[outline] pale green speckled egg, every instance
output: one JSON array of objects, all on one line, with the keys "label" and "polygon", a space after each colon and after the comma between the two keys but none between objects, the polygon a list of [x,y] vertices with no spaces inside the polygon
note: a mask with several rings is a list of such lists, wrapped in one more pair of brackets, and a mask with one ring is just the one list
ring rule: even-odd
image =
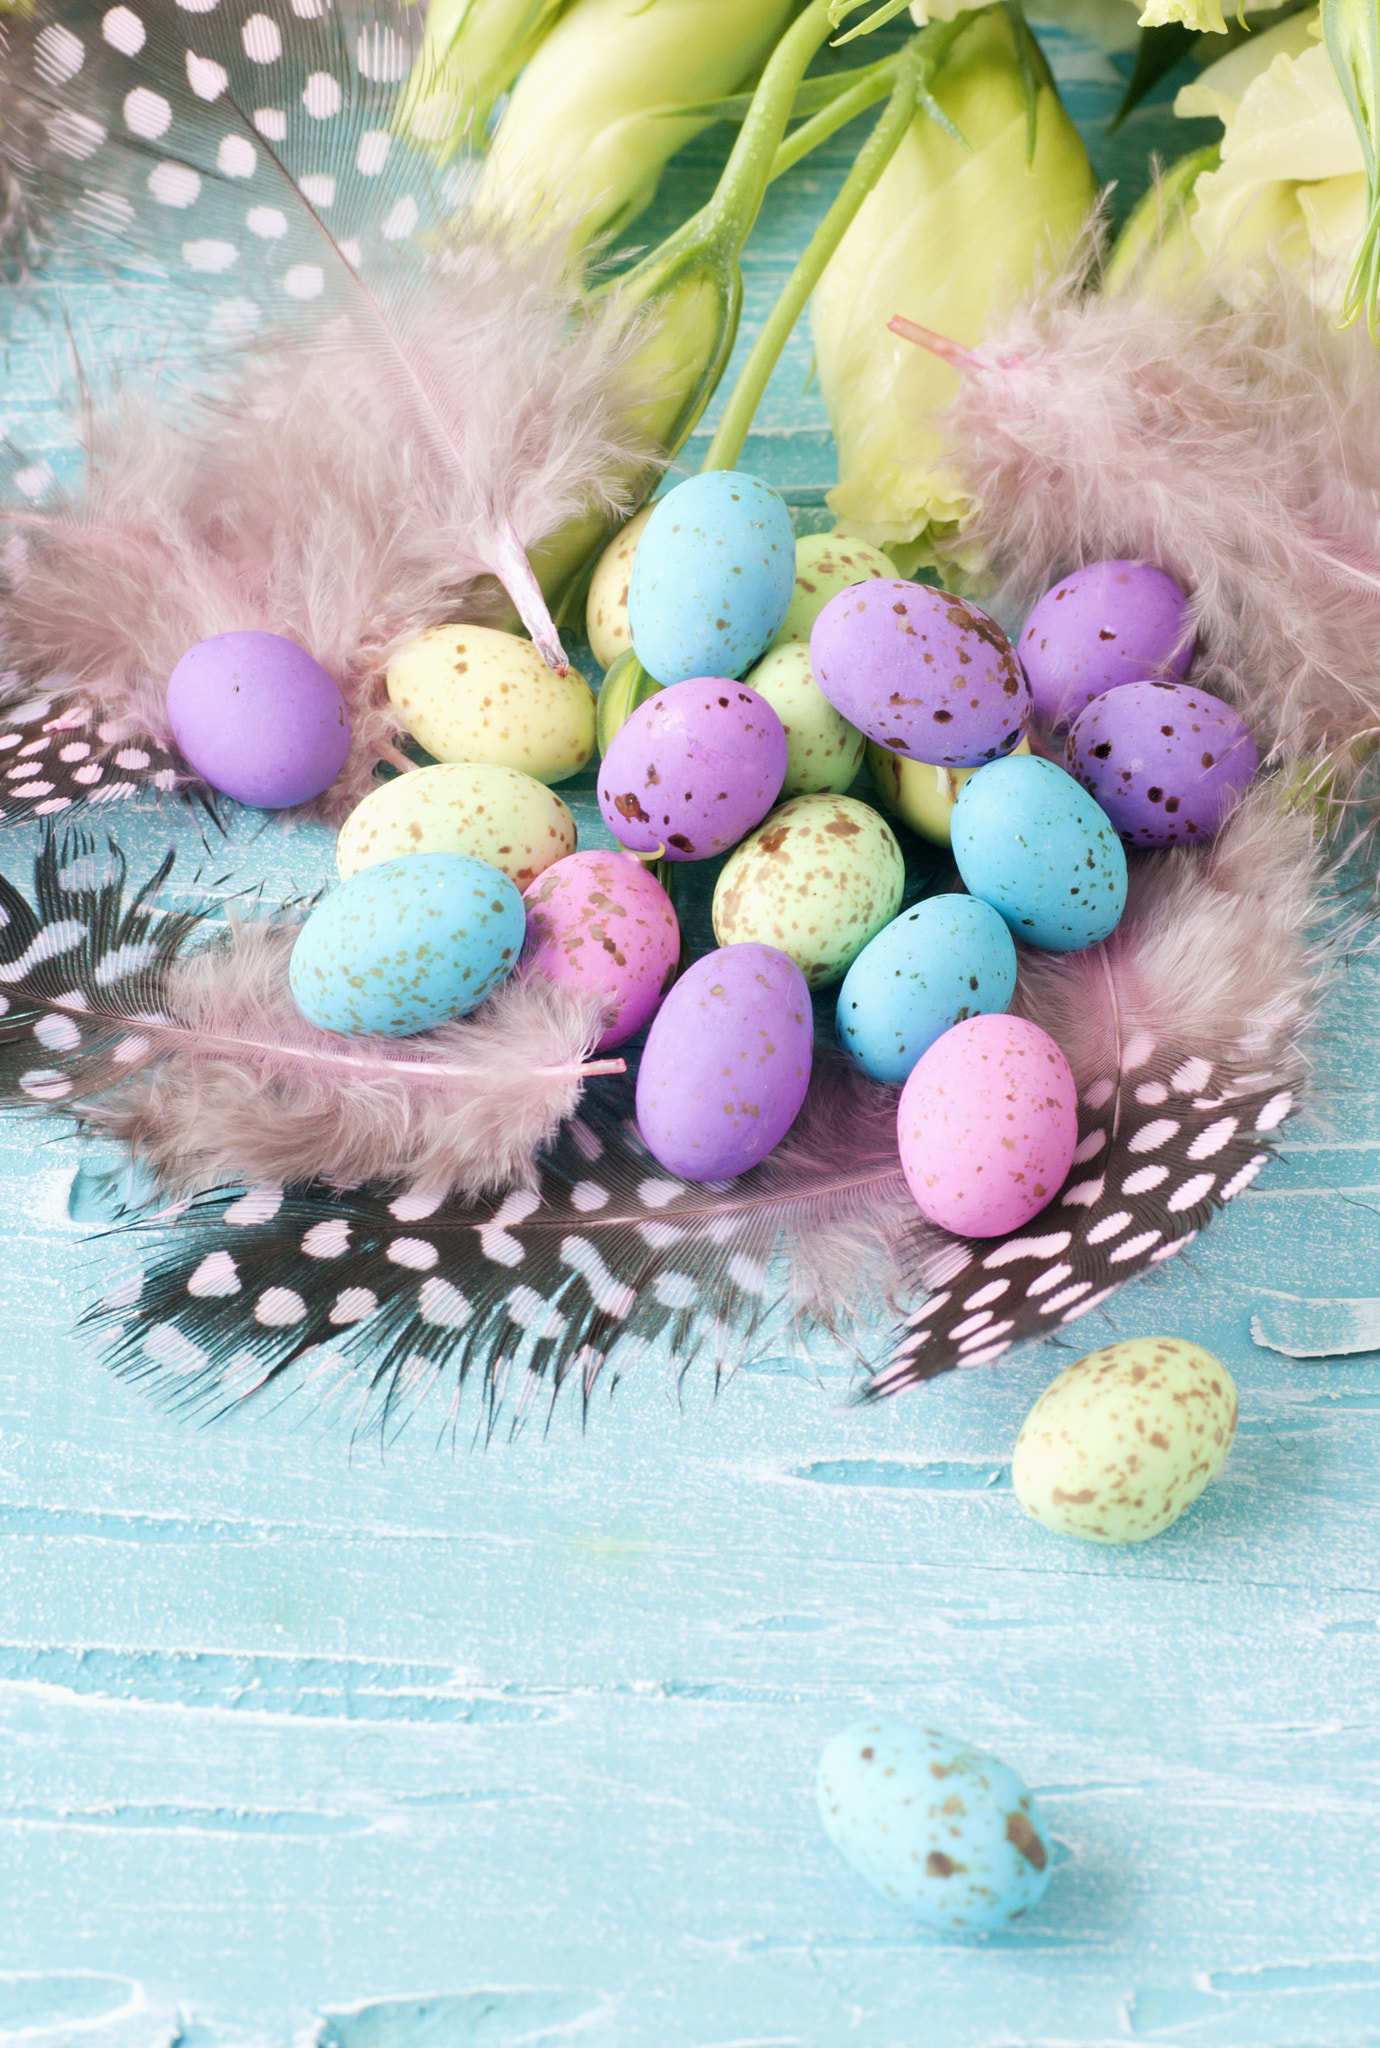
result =
[{"label": "pale green speckled egg", "polygon": [[814,677],[807,640],[773,647],[744,680],[775,709],[785,731],[787,744],[787,768],[782,797],[821,792],[846,792],[859,771],[866,742],[863,735],[843,719],[820,691]]},{"label": "pale green speckled egg", "polygon": [[808,641],[815,620],[832,597],[860,582],[897,576],[896,566],[879,548],[864,540],[837,534],[803,536],[796,543],[796,579],[790,603],[773,645],[778,647],[794,641]]},{"label": "pale green speckled egg", "polygon": [[546,868],[576,851],[577,833],[573,815],[559,796],[529,775],[487,762],[435,765],[404,774],[375,788],[346,819],[337,839],[336,861],[342,879],[381,861],[407,854],[444,852],[474,856],[501,870],[524,892]]},{"label": "pale green speckled egg", "polygon": [[1144,1337],[1113,1344],[1091,1353],[1064,1371],[1041,1395],[1023,1425],[1012,1461],[1012,1485],[1023,1507],[1037,1520],[1059,1533],[1102,1543],[1136,1543],[1157,1535],[1179,1517],[1211,1481],[1229,1454],[1237,1423],[1237,1396],[1233,1380],[1218,1360],[1201,1347],[1178,1338]]},{"label": "pale green speckled egg", "polygon": [[[843,1856],[879,1893],[933,1928],[978,1934],[1006,1927],[1039,1901],[1051,1876],[1052,1844],[1035,1801],[1011,1767],[935,1730],[877,1716],[844,1730],[827,1745],[820,1760],[816,1791],[823,1827]],[[915,2040],[935,2038],[920,2030]]]},{"label": "pale green speckled egg", "polygon": [[762,943],[782,951],[798,965],[811,989],[838,983],[857,954],[900,910],[904,886],[904,860],[894,835],[879,814],[860,800],[819,792],[798,796],[774,810],[733,852],[721,872],[713,897],[713,925],[720,944]]},{"label": "pale green speckled egg", "polygon": [[605,671],[619,655],[631,648],[631,638],[628,620],[628,596],[633,560],[640,537],[655,507],[648,505],[623,527],[604,550],[591,578],[586,607],[586,632],[592,654]]},{"label": "pale green speckled egg", "polygon": [[439,762],[488,762],[516,769],[545,784],[557,783],[576,773],[592,755],[595,735],[595,700],[586,682],[573,668],[564,678],[547,668],[532,642],[486,627],[460,623],[429,629],[399,650],[387,668],[387,692],[405,728]]}]

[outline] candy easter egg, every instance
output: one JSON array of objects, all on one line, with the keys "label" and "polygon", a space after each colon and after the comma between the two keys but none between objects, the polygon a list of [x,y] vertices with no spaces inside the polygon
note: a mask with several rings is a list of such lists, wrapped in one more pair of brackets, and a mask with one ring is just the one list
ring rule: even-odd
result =
[{"label": "candy easter egg", "polygon": [[322,1028],[342,1033],[408,1036],[471,1010],[515,967],[526,925],[521,897],[509,878],[484,861],[458,854],[431,852],[387,860],[353,874],[313,910],[295,941],[289,968],[290,992],[304,1015]]},{"label": "candy easter egg", "polygon": [[1022,668],[1000,628],[980,608],[946,592],[908,581],[879,579],[855,586],[831,599],[816,619],[810,638],[812,667],[821,690],[842,716],[869,738],[906,757],[950,768],[971,768],[1009,753],[1019,742],[1030,711],[1030,693]]},{"label": "candy easter egg", "polygon": [[954,858],[967,889],[999,910],[1016,938],[1053,952],[1080,950],[1107,936],[1117,925],[1125,905],[1128,877],[1125,852],[1105,813],[1063,769],[1037,756],[1015,756],[983,766],[959,791],[949,824]]},{"label": "candy easter egg", "polygon": [[1014,994],[1017,968],[1015,945],[999,912],[971,896],[945,895],[925,900],[895,918],[865,946],[849,967],[837,1000],[836,1029],[839,1044],[871,1078],[890,1083],[904,1082],[920,1058],[943,1033],[972,1014],[1005,1012]]},{"label": "candy easter egg", "polygon": [[807,643],[816,618],[831,598],[854,585],[879,578],[895,579],[895,566],[883,552],[869,542],[846,535],[824,534],[801,537],[796,544],[796,579],[789,606],[775,640],[776,646],[798,641]]},{"label": "candy easter egg", "polygon": [[610,1017],[596,1049],[607,1050],[622,1043],[650,1021],[675,975],[680,949],[679,925],[668,895],[651,874],[631,856],[602,850],[572,854],[549,867],[526,891],[527,934],[522,964],[565,986],[599,989],[608,999]]},{"label": "candy easter egg", "polygon": [[1003,1763],[933,1729],[915,1727],[891,1718],[873,1717],[844,1730],[825,1747],[817,1774],[817,1802],[825,1831],[847,1861],[878,1892],[932,1928],[975,1934],[994,1931],[1019,1918],[1042,1898],[1051,1876],[1052,1842],[1039,1808],[1016,1773]]},{"label": "candy easter egg", "polygon": [[594,749],[595,700],[586,682],[573,669],[564,677],[549,670],[531,642],[487,627],[466,624],[440,626],[422,633],[395,655],[387,670],[388,695],[407,731],[439,762],[487,762],[519,770],[546,784],[558,783],[580,770]]},{"label": "candy easter egg", "polygon": [[592,653],[602,669],[607,669],[618,656],[632,646],[628,621],[628,600],[632,565],[640,537],[652,515],[653,507],[645,507],[609,542],[596,567],[590,583],[586,608],[586,631]]},{"label": "candy easter egg", "polygon": [[1188,599],[1168,575],[1150,563],[1116,560],[1094,563],[1068,576],[1039,599],[1018,639],[1017,648],[1030,683],[1038,723],[1061,737],[1086,704],[1115,686],[1159,676],[1179,678],[1187,672],[1194,650],[1194,631]]},{"label": "candy easter egg", "polygon": [[[951,844],[950,826],[953,808],[959,791],[976,770],[952,770],[910,760],[869,740],[865,750],[866,763],[884,807],[894,813],[916,833],[935,844],[946,847]],[[1029,736],[1023,736],[1013,754],[1030,754]]]},{"label": "candy easter egg", "polygon": [[[902,1172],[919,1207],[930,1220],[962,1236],[990,1237],[1020,1228],[1051,1202],[1068,1174],[1077,1142],[1077,1096],[1072,1074],[1060,1048],[1038,1025],[1010,1015],[981,1015],[956,1024],[932,1044],[913,1069],[900,1097],[897,1126]],[[983,1335],[995,1339],[1003,1330],[998,1307]]]},{"label": "candy easter egg", "polygon": [[1242,719],[1230,705],[1190,684],[1140,681],[1114,687],[1083,708],[1069,733],[1064,757],[1068,771],[1105,811],[1128,848],[1207,842],[1252,780],[1260,763],[1256,746]]},{"label": "candy easter egg", "polygon": [[787,764],[787,739],[776,711],[745,684],[710,677],[690,680],[660,691],[634,710],[613,736],[599,772],[597,796],[604,819],[619,842],[634,852],[659,852],[670,861],[697,861],[728,850],[767,813],[779,792]]},{"label": "candy easter egg", "polygon": [[638,1073],[636,1100],[638,1128],[653,1157],[669,1172],[696,1182],[732,1178],[760,1162],[786,1134],[802,1105],[809,1082],[813,1048],[813,1020],[808,990],[796,964],[769,946],[748,944],[723,947],[696,960],[670,991],[649,1030]]},{"label": "candy easter egg", "polygon": [[747,683],[771,705],[781,719],[787,742],[787,765],[780,795],[787,798],[805,793],[846,791],[857,776],[865,744],[863,735],[847,724],[819,690],[810,663],[808,642],[801,640],[774,646],[749,673]]},{"label": "candy easter egg", "polygon": [[415,853],[448,852],[470,855],[496,866],[523,891],[549,865],[574,852],[576,841],[575,819],[563,801],[544,785],[516,770],[485,763],[460,763],[420,769],[377,786],[346,819],[337,839],[336,860],[342,878],[379,861]]},{"label": "candy easter egg", "polygon": [[753,942],[774,946],[798,963],[811,989],[837,982],[865,945],[899,910],[904,889],[904,861],[894,835],[878,813],[857,799],[817,793],[798,797],[780,806],[736,849],[720,873],[713,900],[714,935],[725,945]]},{"label": "candy easter egg", "polygon": [[242,803],[265,809],[281,809],[307,802],[325,792],[345,764],[350,744],[350,722],[340,690],[321,665],[295,643],[274,633],[250,631],[219,634],[198,643],[181,658],[167,684],[167,711],[172,732],[185,759],[214,788]]},{"label": "candy easter egg", "polygon": [[795,583],[795,542],[789,514],[780,495],[759,479],[736,471],[707,471],[685,481],[657,502],[635,549],[627,602],[632,644],[648,673],[667,686],[705,675],[740,677],[771,643],[787,611]]}]

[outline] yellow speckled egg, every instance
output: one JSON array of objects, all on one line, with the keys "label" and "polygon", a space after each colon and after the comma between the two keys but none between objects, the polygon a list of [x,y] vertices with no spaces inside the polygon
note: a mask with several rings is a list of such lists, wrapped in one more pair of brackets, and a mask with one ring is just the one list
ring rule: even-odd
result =
[{"label": "yellow speckled egg", "polygon": [[862,763],[865,737],[842,718],[819,689],[811,667],[808,641],[798,641],[772,648],[744,680],[775,709],[785,731],[787,744],[787,768],[781,794],[786,797],[823,791],[843,793],[851,785]]},{"label": "yellow speckled egg", "polygon": [[424,768],[397,777],[372,791],[343,823],[337,842],[336,861],[342,879],[378,862],[406,854],[447,852],[474,856],[503,871],[522,892],[549,866],[575,851],[576,823],[565,802],[533,777],[510,768],[484,763],[457,763]]},{"label": "yellow speckled egg", "polygon": [[894,563],[878,548],[867,541],[837,534],[803,536],[797,541],[795,586],[787,613],[772,645],[779,646],[798,640],[808,641],[815,620],[832,597],[858,583],[879,578],[893,578],[898,574]]},{"label": "yellow speckled egg", "polygon": [[776,809],[735,849],[722,870],[713,898],[713,928],[720,944],[763,943],[785,954],[799,966],[812,989],[839,982],[856,955],[901,909],[905,867],[897,841],[881,816],[865,803],[839,795],[818,793],[798,796]]},{"label": "yellow speckled egg", "polygon": [[[951,844],[950,819],[958,792],[976,769],[953,770],[911,760],[894,753],[874,741],[865,744],[866,762],[882,801],[913,830],[931,842],[946,847]],[[1031,751],[1028,738],[1023,736],[1012,753],[1027,754]]]},{"label": "yellow speckled egg", "polygon": [[438,762],[486,762],[517,769],[543,783],[556,783],[576,773],[590,757],[594,747],[595,699],[584,679],[573,669],[564,678],[548,669],[532,643],[492,628],[466,624],[435,627],[418,636],[395,656],[387,671],[388,695],[406,729]]},{"label": "yellow speckled egg", "polygon": [[655,507],[648,505],[621,529],[602,554],[591,579],[586,606],[586,632],[592,652],[601,667],[607,669],[616,657],[631,646],[628,618],[628,593],[633,559],[639,539]]},{"label": "yellow speckled egg", "polygon": [[1202,1348],[1179,1338],[1147,1337],[1111,1344],[1084,1357],[1057,1377],[1037,1401],[1023,1425],[1012,1461],[1012,1485],[1026,1512],[1056,1532],[1102,1543],[1141,1542],[1162,1532],[1196,1499],[1224,1463],[1238,1423],[1235,1383],[1218,1360]]}]

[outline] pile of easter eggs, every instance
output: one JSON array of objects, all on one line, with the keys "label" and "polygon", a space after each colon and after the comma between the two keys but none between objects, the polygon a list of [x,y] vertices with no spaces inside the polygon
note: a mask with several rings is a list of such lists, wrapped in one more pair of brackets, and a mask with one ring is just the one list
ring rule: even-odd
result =
[{"label": "pile of easter eggs", "polygon": [[[599,992],[606,1008],[600,1051],[647,1030],[636,1086],[640,1133],[660,1165],[688,1180],[723,1180],[756,1165],[791,1128],[811,1079],[814,992],[837,987],[837,1042],[867,1076],[899,1087],[898,1140],[903,1171],[922,1212],[944,1227],[980,1237],[1019,1228],[1057,1194],[1077,1145],[1074,1079],[1055,1041],[1010,1010],[1020,944],[1058,953],[1088,948],[1113,933],[1127,899],[1127,850],[1207,842],[1258,767],[1253,741],[1231,707],[1185,681],[1194,643],[1187,599],[1148,563],[1100,562],[1069,576],[1039,600],[1013,645],[993,618],[963,597],[900,577],[879,549],[834,534],[796,541],[784,500],[757,477],[716,470],[679,484],[617,536],[594,573],[587,615],[592,649],[609,670],[599,704],[579,675],[554,676],[526,640],[464,624],[426,631],[393,658],[386,684],[399,721],[435,763],[377,786],[345,822],[336,848],[341,884],[306,920],[291,959],[291,991],[306,1017],[332,1032],[410,1035],[469,1012],[518,967]],[[227,633],[191,649],[169,683],[169,713],[182,752],[217,789],[270,809],[319,796],[344,766],[350,723],[336,684],[305,651],[269,633]],[[952,853],[963,889],[904,906],[905,860],[884,811],[850,793],[865,759],[883,808]],[[682,936],[670,896],[650,868],[717,861],[712,912],[716,948],[677,976]],[[598,805],[617,848],[577,851],[575,819],[553,788],[591,758],[599,735]]]}]

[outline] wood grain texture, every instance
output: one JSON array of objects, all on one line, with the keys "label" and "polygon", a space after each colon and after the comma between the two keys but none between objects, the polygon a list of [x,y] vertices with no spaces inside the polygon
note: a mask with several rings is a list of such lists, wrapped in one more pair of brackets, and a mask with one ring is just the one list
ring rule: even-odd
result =
[{"label": "wood grain texture", "polygon": [[[192,1431],[111,1379],[71,1334],[74,1317],[127,1253],[67,1214],[77,1154],[41,1123],[0,1125],[0,2039],[53,2048],[502,2048],[583,2040],[604,2048],[1090,2048],[1141,2039],[1173,2048],[1349,2048],[1379,2041],[1380,1511],[1380,1378],[1376,1357],[1298,1365],[1250,1341],[1260,1294],[1380,1295],[1380,1122],[1375,961],[1359,958],[1327,1011],[1320,1115],[1185,1259],[1124,1290],[1061,1351],[1031,1347],[873,1412],[847,1408],[845,1363],[770,1361],[713,1397],[699,1379],[678,1392],[654,1366],[577,1431],[573,1415],[485,1454],[440,1450],[420,1423],[384,1452],[304,1397]],[[849,1719],[877,1709],[936,1724],[1004,1757],[1039,1794],[1058,1844],[1053,1885],[1028,1925],[975,1944],[920,1932],[855,1879],[818,1828],[811,1785],[819,1749]],[[1100,1341],[1158,1332],[1185,1334],[1219,1354],[1239,1380],[1242,1430],[1223,1475],[1177,1525],[1140,1551],[1100,1550],[1056,1538],[1021,1515],[1006,1468],[1025,1411],[1060,1366]],[[208,850],[185,813],[141,807],[108,818],[139,873],[175,838],[174,890],[198,893],[194,870],[286,894],[318,886],[331,867],[327,834],[240,815]],[[818,519],[830,455],[818,395],[802,396],[809,342],[796,338],[746,461],[789,486],[802,520]],[[749,327],[845,162],[846,145],[774,199],[748,290]],[[6,418],[51,432],[41,334],[7,357]],[[1054,45],[1082,116],[1106,114],[1118,87],[1104,59],[1066,42]],[[5,872],[26,879],[33,833],[0,839]],[[671,175],[705,182],[715,161],[708,143]]]}]

